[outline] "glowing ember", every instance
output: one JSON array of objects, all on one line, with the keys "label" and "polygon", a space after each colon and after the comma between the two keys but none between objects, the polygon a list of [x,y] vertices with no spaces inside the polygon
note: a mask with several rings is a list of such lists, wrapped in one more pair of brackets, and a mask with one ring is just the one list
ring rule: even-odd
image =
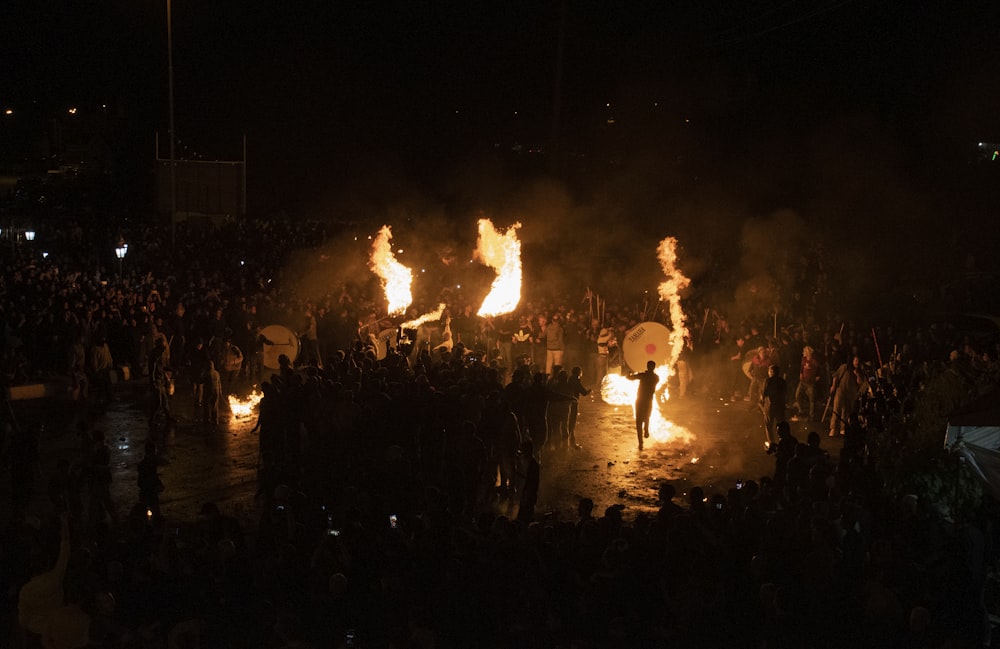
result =
[{"label": "glowing ember", "polygon": [[427,322],[437,321],[440,320],[446,307],[445,303],[440,303],[437,309],[433,312],[426,314],[415,319],[401,324],[400,327],[406,329],[414,329]]},{"label": "glowing ember", "polygon": [[[663,413],[662,408],[669,396],[666,386],[670,372],[666,366],[658,366],[655,371],[660,380],[654,401],[652,414],[650,418],[650,438],[647,442],[662,442],[681,441],[687,443],[693,442],[694,435],[687,428],[674,423],[666,419]],[[601,392],[602,398],[606,403],[623,406],[632,406],[634,415],[634,405],[638,388],[638,381],[633,381],[624,376],[616,374],[609,374],[604,377],[601,386]]]},{"label": "glowing ember", "polygon": [[677,361],[685,344],[685,339],[689,334],[685,324],[685,316],[681,307],[680,292],[690,284],[690,280],[676,267],[677,256],[676,251],[677,240],[671,236],[660,242],[657,252],[658,259],[667,278],[659,286],[659,297],[668,304],[671,322],[670,351],[668,366],[672,368]]},{"label": "glowing ember", "polygon": [[231,411],[235,417],[242,418],[252,416],[263,396],[262,392],[255,388],[246,398],[242,398],[236,395],[228,395],[228,401]]},{"label": "glowing ember", "polygon": [[479,219],[479,238],[475,255],[483,264],[495,269],[498,273],[477,315],[483,317],[509,313],[517,307],[521,297],[522,271],[520,254],[521,245],[516,235],[516,230],[521,227],[521,223],[515,223],[502,234],[496,230],[489,219]]},{"label": "glowing ember", "polygon": [[389,315],[402,313],[412,302],[411,286],[412,280],[412,271],[395,259],[390,243],[391,237],[391,228],[385,224],[380,231],[373,243],[369,267],[381,278],[388,305],[388,311]]}]

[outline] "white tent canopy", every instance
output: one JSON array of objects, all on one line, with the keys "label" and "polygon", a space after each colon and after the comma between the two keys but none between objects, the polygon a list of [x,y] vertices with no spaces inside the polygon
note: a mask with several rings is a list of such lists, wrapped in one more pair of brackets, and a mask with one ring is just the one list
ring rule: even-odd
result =
[{"label": "white tent canopy", "polygon": [[953,413],[949,416],[945,442],[946,448],[955,449],[962,454],[976,472],[988,485],[994,496],[1000,499],[1000,388],[993,388],[981,397]]}]

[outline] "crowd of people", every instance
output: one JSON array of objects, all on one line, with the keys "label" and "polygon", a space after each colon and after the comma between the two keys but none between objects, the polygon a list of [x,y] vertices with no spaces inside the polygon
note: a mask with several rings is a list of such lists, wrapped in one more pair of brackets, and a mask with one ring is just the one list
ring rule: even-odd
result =
[{"label": "crowd of people", "polygon": [[[3,540],[3,644],[24,647],[773,647],[989,647],[988,571],[996,562],[991,532],[996,507],[987,499],[975,518],[948,520],[922,497],[889,493],[865,442],[885,419],[911,410],[929,373],[941,365],[970,373],[996,364],[997,348],[961,338],[961,332],[873,330],[815,317],[765,333],[758,322],[732,323],[717,313],[688,333],[676,395],[722,398],[766,407],[775,471],[713,493],[695,486],[681,499],[672,483],[661,484],[657,514],[632,516],[618,505],[599,513],[585,494],[573,520],[550,520],[535,513],[540,474],[557,454],[573,454],[574,402],[606,372],[642,370],[622,366],[624,333],[650,315],[625,303],[600,310],[534,294],[514,314],[480,319],[467,298],[452,294],[442,323],[385,341],[378,296],[347,284],[324,296],[300,296],[280,282],[282,254],[323,239],[315,224],[240,223],[202,232],[184,229],[175,262],[120,274],[86,271],[21,251],[5,265],[0,303],[7,384],[64,374],[79,405],[72,422],[83,438],[80,454],[47,477],[46,506],[36,511],[22,494],[39,450],[31,422],[5,418],[5,465],[15,499]],[[196,524],[178,524],[159,512],[159,427],[170,424],[171,386],[197,394],[209,425],[221,390],[258,384],[263,392],[257,424],[261,457],[256,517],[251,521],[206,502]],[[136,476],[135,502],[109,502],[109,448],[94,423],[107,398],[108,360],[151,386],[150,432]],[[263,366],[262,325],[283,322],[303,339],[302,354],[273,370]],[[829,433],[846,438],[839,457],[823,451],[819,435],[797,441],[784,415],[833,421]],[[132,235],[163,251],[163,233],[151,228]],[[839,392],[852,376],[854,395]]]}]

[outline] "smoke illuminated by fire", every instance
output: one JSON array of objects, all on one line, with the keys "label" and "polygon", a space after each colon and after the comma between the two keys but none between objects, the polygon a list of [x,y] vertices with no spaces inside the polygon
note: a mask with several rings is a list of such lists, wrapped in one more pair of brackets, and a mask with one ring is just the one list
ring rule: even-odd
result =
[{"label": "smoke illuminated by fire", "polygon": [[502,234],[496,230],[489,219],[480,219],[478,223],[479,233],[476,255],[483,264],[495,269],[498,273],[478,312],[480,317],[504,314],[513,311],[517,306],[521,298],[522,271],[521,260],[521,245],[516,235],[516,230],[521,227],[521,223],[515,223]]},{"label": "smoke illuminated by fire", "polygon": [[259,389],[255,388],[246,398],[242,398],[236,395],[229,395],[228,398],[229,407],[234,416],[238,418],[244,418],[252,415],[258,406],[264,394]]},{"label": "smoke illuminated by fire", "polygon": [[[650,441],[664,442],[673,441],[692,442],[694,437],[691,431],[666,419],[662,410],[670,396],[667,387],[669,379],[674,374],[674,367],[683,349],[688,332],[685,323],[685,316],[681,307],[680,292],[690,284],[690,280],[676,266],[676,238],[669,237],[660,242],[657,251],[658,259],[667,278],[659,286],[659,298],[668,305],[671,322],[667,363],[654,368],[659,380],[650,421]],[[601,383],[601,398],[607,403],[620,406],[630,405],[634,408],[639,382],[617,374],[607,374]]]},{"label": "smoke illuminated by fire", "polygon": [[414,329],[427,322],[431,322],[440,320],[445,310],[446,306],[444,303],[440,303],[438,307],[435,311],[421,316],[413,320],[401,324],[400,327],[404,329]]},{"label": "smoke illuminated by fire", "polygon": [[384,225],[373,243],[369,267],[381,278],[388,306],[389,315],[403,313],[412,301],[411,285],[412,281],[412,271],[396,260],[390,246],[391,230],[389,226]]}]

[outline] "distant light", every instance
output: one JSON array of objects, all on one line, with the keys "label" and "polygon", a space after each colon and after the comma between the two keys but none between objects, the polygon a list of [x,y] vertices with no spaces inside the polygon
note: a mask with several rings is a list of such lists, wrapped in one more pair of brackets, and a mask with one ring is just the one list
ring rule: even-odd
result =
[{"label": "distant light", "polygon": [[242,268],[245,264],[245,262],[244,260],[240,260],[240,265]]},{"label": "distant light", "polygon": [[690,123],[690,119],[686,118],[685,119],[685,123]]},{"label": "distant light", "polygon": [[29,241],[33,241],[35,238],[35,231],[31,230],[26,230],[24,234],[26,240]]},{"label": "distant light", "polygon": [[74,115],[77,113],[77,109],[76,107],[72,107],[68,109],[69,114]]},{"label": "distant light", "polygon": [[4,111],[6,115],[13,115],[14,113],[13,109],[12,109],[9,108]]},{"label": "distant light", "polygon": [[102,109],[106,109],[107,107],[107,105],[106,104],[102,104]]},{"label": "distant light", "polygon": [[992,161],[996,161],[998,157],[999,155],[1000,157],[1000,150],[994,150],[991,160]]},{"label": "distant light", "polygon": [[425,269],[421,269],[421,271],[419,272],[424,273],[425,271]]},{"label": "distant light", "polygon": [[609,108],[610,108],[611,105],[610,102],[608,103],[606,103],[606,107]]},{"label": "distant light", "polygon": [[456,289],[461,289],[461,285],[459,283],[457,286],[456,284]]},{"label": "distant light", "polygon": [[[983,147],[984,145],[984,143],[983,142],[979,142],[978,145],[979,147]],[[11,111],[8,111],[8,115],[9,113]]]},{"label": "distant light", "polygon": [[658,107],[658,102],[654,102],[653,105],[654,107]]},{"label": "distant light", "polygon": [[403,254],[404,250],[401,248],[399,249],[397,249],[396,253],[399,254]]},{"label": "distant light", "polygon": [[43,251],[42,254],[43,259],[48,257],[49,255],[49,253]]}]

